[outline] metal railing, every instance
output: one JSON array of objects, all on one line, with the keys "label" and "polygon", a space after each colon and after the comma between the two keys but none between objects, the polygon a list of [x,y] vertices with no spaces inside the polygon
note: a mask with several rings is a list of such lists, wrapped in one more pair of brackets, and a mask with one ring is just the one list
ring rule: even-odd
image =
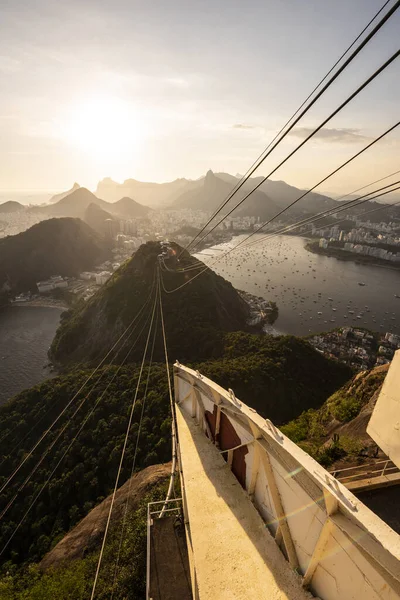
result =
[{"label": "metal railing", "polygon": [[[159,501],[155,501],[148,503],[147,508],[147,550],[146,573],[146,600],[150,600],[150,580],[151,558],[151,535],[150,530],[154,518],[163,518],[175,515],[179,516],[183,515],[183,511],[182,498],[178,498],[176,499],[165,500]],[[175,503],[179,505],[170,508],[164,509],[166,504],[172,504]],[[157,506],[161,507],[159,509],[151,510]]]},{"label": "metal railing", "polygon": [[[400,469],[389,459],[384,459],[372,463],[357,465],[340,469],[335,469],[329,472],[337,479],[345,484],[358,479],[383,477],[385,474],[399,472],[400,474]],[[341,476],[342,473],[348,473],[353,472],[348,475]],[[382,468],[375,469],[379,465],[383,465]]]},{"label": "metal railing", "polygon": [[[193,419],[207,437],[227,459],[228,464],[240,478],[240,482],[292,568],[302,576],[302,584],[324,600],[337,600],[354,595],[362,587],[364,600],[378,597],[384,600],[400,599],[400,569],[399,537],[346,488],[343,480],[370,475],[385,475],[399,469],[388,459],[336,470],[329,473],[283,434],[269,419],[263,419],[255,410],[236,398],[232,390],[226,390],[197,371],[176,363],[174,367],[175,401],[181,413]],[[227,432],[236,431],[236,440],[232,438],[232,447],[220,446],[223,431]],[[364,586],[363,581],[378,581],[382,591],[377,595],[371,586]],[[235,454],[243,447],[247,448],[245,459],[238,458],[235,465]],[[344,580],[340,577],[344,569],[350,575]],[[245,468],[236,468],[240,460],[244,461]],[[333,578],[338,584],[332,587],[329,582]],[[350,548],[352,552],[343,552],[344,547]],[[323,569],[318,568],[323,560]],[[186,500],[183,486],[184,505]]]}]

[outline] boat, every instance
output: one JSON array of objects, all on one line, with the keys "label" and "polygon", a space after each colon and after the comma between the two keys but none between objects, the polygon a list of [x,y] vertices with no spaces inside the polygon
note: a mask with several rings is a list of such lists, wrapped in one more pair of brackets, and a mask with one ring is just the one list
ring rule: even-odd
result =
[{"label": "boat", "polygon": [[363,282],[358,282],[358,285],[360,286],[364,286],[367,285]]}]

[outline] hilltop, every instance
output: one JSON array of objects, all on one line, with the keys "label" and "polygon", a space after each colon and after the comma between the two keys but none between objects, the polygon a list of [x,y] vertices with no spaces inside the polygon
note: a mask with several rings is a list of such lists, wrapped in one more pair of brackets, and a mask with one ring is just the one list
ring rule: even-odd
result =
[{"label": "hilltop", "polygon": [[6,292],[10,291],[15,293],[29,291],[36,291],[36,282],[47,278],[53,275],[75,276],[83,270],[90,269],[109,256],[109,250],[100,236],[87,225],[78,219],[63,218],[45,220],[33,226],[29,229],[17,235],[8,237],[0,240],[0,291]]},{"label": "hilltop", "polygon": [[86,188],[80,187],[70,193],[60,194],[60,198],[51,204],[43,206],[30,208],[32,212],[39,213],[47,216],[83,218],[85,212],[89,205],[92,203],[102,207],[104,201],[99,199]]},{"label": "hilltop", "polygon": [[145,182],[138,181],[134,179],[128,179],[120,184],[109,178],[106,178],[99,182],[95,194],[99,197],[109,202],[114,202],[123,197],[135,197],[137,201],[153,208],[164,206],[168,206],[173,203],[177,196],[181,194],[185,188],[194,184],[194,182],[183,178],[168,182],[163,183]]},{"label": "hilltop", "polygon": [[[102,288],[84,305],[70,311],[56,335],[50,353],[53,360],[63,365],[84,361],[92,361],[113,344],[134,317],[149,295],[152,288],[158,263],[157,257],[161,250],[159,242],[149,242],[140,247],[133,257],[122,265]],[[171,356],[184,360],[191,360],[215,356],[222,348],[222,332],[241,330],[248,330],[246,323],[249,308],[231,284],[209,269],[177,293],[165,294],[164,299],[167,333]],[[162,279],[169,290],[185,282],[185,274],[174,272],[165,272]],[[187,266],[197,262],[186,251],[181,258],[181,266]],[[133,350],[131,360],[138,359],[138,354]],[[178,253],[181,249],[177,244],[171,244]],[[155,356],[162,361],[162,348],[159,354]]]},{"label": "hilltop", "polygon": [[25,208],[22,204],[16,201],[8,201],[1,204],[0,205],[0,213],[9,213],[18,212],[24,210]]},{"label": "hilltop", "polygon": [[151,210],[150,208],[139,203],[129,197],[124,197],[114,203],[109,204],[109,208],[114,214],[122,216],[125,218],[142,218],[148,215]]},{"label": "hilltop", "polygon": [[57,202],[61,200],[65,197],[69,195],[74,192],[80,188],[79,184],[75,182],[72,187],[72,188],[64,192],[62,192],[51,197],[48,203],[52,204]]},{"label": "hilltop", "polygon": [[[343,364],[327,360],[306,342],[292,336],[275,337],[250,333],[250,329],[247,325],[248,305],[230,283],[209,269],[174,294],[163,293],[163,306],[170,359],[200,364],[200,369],[225,387],[235,387],[236,393],[252,406],[279,424],[289,420],[306,408],[317,407],[353,373]],[[84,304],[69,310],[64,316],[50,350],[51,359],[64,368],[83,362],[92,363],[106,354],[138,312],[152,289],[160,246],[158,242],[149,242],[140,247],[134,256],[122,266],[98,292]],[[176,272],[162,272],[163,284],[166,290],[172,290],[186,281],[189,275]],[[129,356],[129,361],[140,361],[145,333]],[[164,358],[162,345],[157,341],[154,350],[154,359],[160,361]],[[194,260],[188,253],[182,253],[182,264],[190,265]],[[177,244],[171,245],[178,254],[181,249]],[[269,395],[265,394],[265,385],[268,380]]]},{"label": "hilltop", "polygon": [[[232,191],[234,185],[215,175],[212,171],[208,171],[205,177],[197,182],[195,186],[178,197],[173,204],[173,208],[187,208],[214,212]],[[245,204],[233,212],[233,216],[252,216],[259,217],[264,221],[277,213],[279,209],[275,202],[262,191],[256,190],[248,199]],[[222,214],[227,212],[236,205],[237,202],[244,197],[248,189],[242,188],[226,206],[223,210]]]},{"label": "hilltop", "polygon": [[131,198],[127,197],[123,197],[116,202],[110,203],[98,197],[86,188],[79,186],[69,193],[60,194],[53,203],[39,207],[34,207],[29,210],[47,216],[57,216],[81,218],[83,219],[88,208],[93,204],[112,215],[128,219],[136,217],[145,217],[151,209],[140,204]]}]

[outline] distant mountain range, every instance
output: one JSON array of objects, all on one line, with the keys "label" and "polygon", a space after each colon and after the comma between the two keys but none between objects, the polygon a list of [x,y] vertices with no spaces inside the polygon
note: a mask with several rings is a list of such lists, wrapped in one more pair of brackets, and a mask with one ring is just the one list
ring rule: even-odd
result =
[{"label": "distant mountain range", "polygon": [[133,197],[139,202],[152,207],[163,207],[172,205],[176,199],[184,190],[195,186],[197,182],[188,180],[183,178],[170,182],[162,183],[142,182],[132,179],[128,179],[121,184],[117,183],[108,177],[99,182],[95,192],[96,196],[110,202],[114,202],[123,197]]},{"label": "distant mountain range", "polygon": [[[105,212],[103,222],[107,218],[121,218],[125,219],[146,217],[153,209],[186,209],[201,210],[209,213],[218,209],[241,180],[240,175],[234,176],[227,173],[215,173],[210,170],[205,175],[197,180],[178,179],[172,182],[160,183],[141,182],[133,179],[129,179],[120,184],[109,178],[100,181],[94,193],[76,183],[67,191],[53,196],[48,204],[27,208],[17,202],[9,201],[0,205],[0,213],[7,213],[25,210],[48,217],[72,217],[87,220],[88,207],[93,204]],[[247,181],[221,211],[221,216],[226,215],[259,184],[263,183],[232,213],[232,217],[243,216],[259,217],[261,221],[268,220],[299,198],[305,191],[281,181],[268,180],[264,182],[262,177],[254,177]],[[329,209],[341,207],[340,201],[319,193],[311,192],[285,212],[285,219],[294,220]],[[377,216],[378,220],[387,220],[400,219],[400,207],[396,207]],[[371,203],[350,210],[355,214],[360,214],[369,209],[381,207],[381,204]],[[99,210],[94,218],[93,207],[89,210],[96,223],[101,220]],[[398,199],[394,196],[390,196],[389,203]]]},{"label": "distant mountain range", "polygon": [[[134,198],[139,202],[153,207],[174,208],[189,208],[198,210],[215,211],[240,181],[240,176],[234,176],[227,173],[213,173],[210,169],[205,176],[196,180],[178,179],[174,181],[165,183],[143,183],[130,178],[120,185],[109,178],[102,180],[98,185],[95,194],[105,200],[112,202],[119,198],[123,194]],[[280,181],[268,180],[257,189],[235,213],[234,216],[258,216],[262,219],[268,219],[301,195],[304,191]],[[288,214],[305,214],[336,206],[336,201],[329,197],[315,193],[311,193]],[[262,177],[250,178],[224,210],[225,214],[241,199],[261,181]]]},{"label": "distant mountain range", "polygon": [[87,189],[83,187],[78,187],[72,192],[66,195],[61,193],[58,200],[53,203],[43,206],[30,208],[31,211],[51,217],[65,217],[84,218],[88,207],[92,204],[96,205],[110,216],[115,216],[127,219],[132,218],[145,217],[152,209],[146,206],[140,204],[131,198],[127,197],[122,198],[116,202],[110,203],[99,198]]},{"label": "distant mountain range", "polygon": [[[92,203],[107,213],[103,218],[133,218],[144,217],[154,208],[186,209],[201,210],[209,212],[216,210],[232,191],[241,178],[225,173],[213,173],[210,169],[205,176],[195,181],[181,179],[165,183],[156,183],[140,182],[130,178],[120,185],[107,177],[98,184],[95,194],[75,183],[69,191],[53,197],[48,205],[30,209],[51,216],[72,216],[87,220],[87,209]],[[258,189],[234,212],[233,216],[253,216],[265,220],[272,217],[304,192],[281,181],[267,181]],[[286,213],[290,216],[297,216],[337,206],[336,201],[320,194],[310,193],[305,200]],[[261,178],[254,178],[247,181],[220,214],[226,214],[260,182]],[[94,218],[93,207],[90,211]],[[100,219],[97,213],[96,222]]]},{"label": "distant mountain range", "polygon": [[[241,179],[240,175],[234,176],[227,173],[215,173],[209,170],[204,177],[195,180],[179,179],[172,182],[162,183],[144,183],[131,179],[119,184],[108,178],[101,181],[97,186],[96,195],[110,202],[114,201],[123,193],[135,198],[139,202],[153,207],[182,209],[187,208],[212,212],[217,209],[232,191]],[[266,180],[231,216],[256,216],[263,220],[269,219],[303,194],[305,190],[301,190],[282,181]],[[291,209],[286,212],[287,217],[296,217],[336,207],[338,203],[334,199],[318,193],[310,192],[307,196]],[[226,214],[242,199],[262,181],[263,177],[255,177],[248,180],[228,203],[221,213]]]}]

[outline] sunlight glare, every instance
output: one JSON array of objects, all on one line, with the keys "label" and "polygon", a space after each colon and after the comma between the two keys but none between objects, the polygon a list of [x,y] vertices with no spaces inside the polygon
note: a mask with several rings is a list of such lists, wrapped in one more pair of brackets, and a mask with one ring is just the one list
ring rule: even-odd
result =
[{"label": "sunlight glare", "polygon": [[121,159],[126,158],[127,154],[136,154],[143,140],[143,127],[139,120],[138,114],[134,107],[120,99],[110,96],[96,95],[72,106],[69,111],[63,128],[62,135],[65,140],[77,148],[91,155],[93,159],[109,161],[117,158]]}]

